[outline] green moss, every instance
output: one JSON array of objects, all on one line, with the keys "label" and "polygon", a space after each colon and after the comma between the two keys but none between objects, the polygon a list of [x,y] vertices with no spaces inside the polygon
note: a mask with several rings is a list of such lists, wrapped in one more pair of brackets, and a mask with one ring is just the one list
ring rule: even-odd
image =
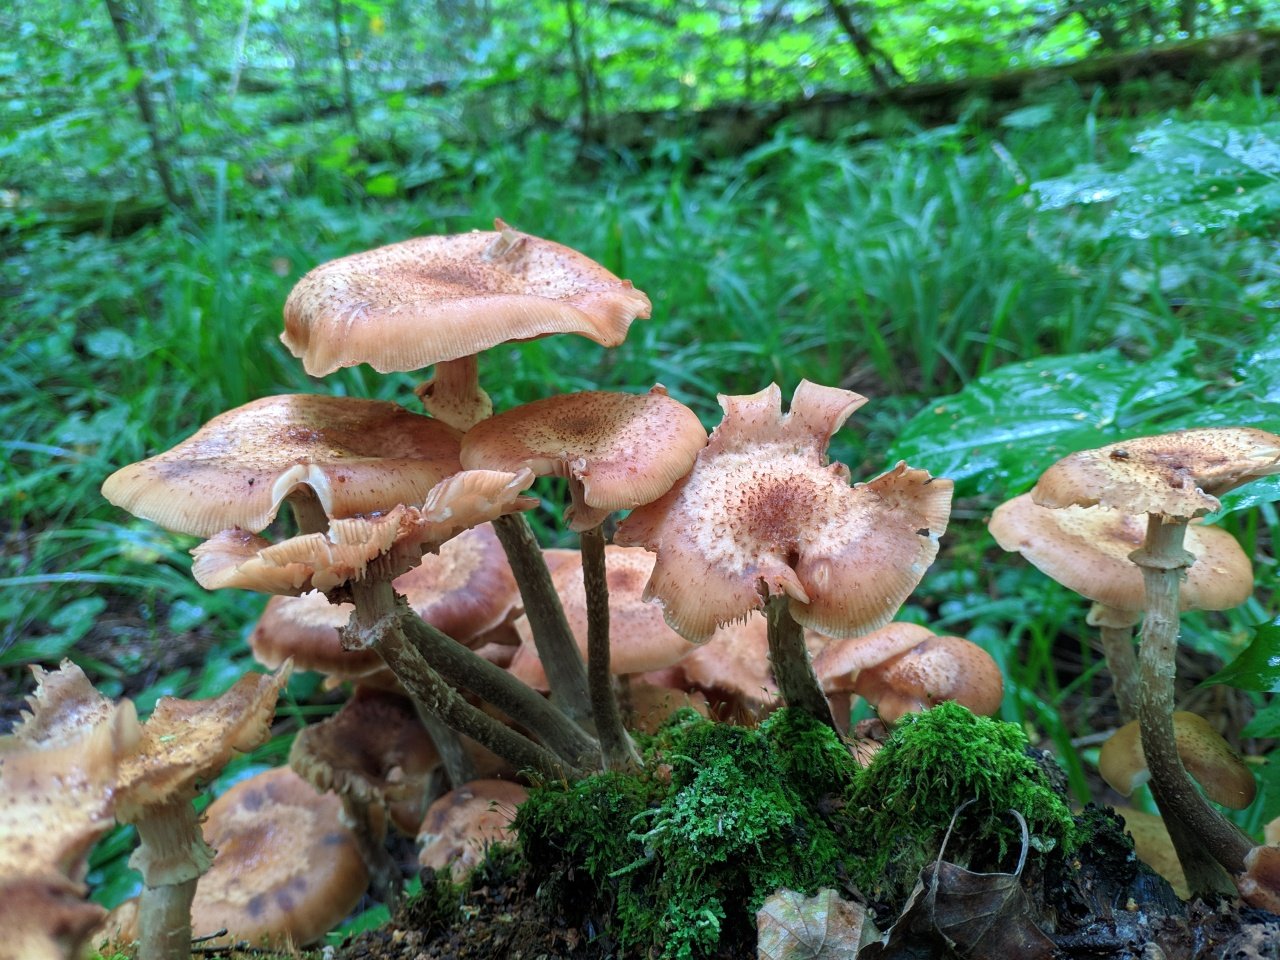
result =
[{"label": "green moss", "polygon": [[925,713],[904,718],[851,792],[848,824],[853,848],[866,853],[850,868],[854,881],[865,894],[899,905],[914,885],[919,869],[938,856],[944,836],[956,810],[967,801],[974,801],[959,814],[951,841],[944,852],[945,860],[987,869],[1011,869],[1021,845],[1021,828],[1008,811],[1015,810],[1026,819],[1034,850],[1070,852],[1076,842],[1074,822],[1064,799],[1052,789],[1042,769],[1026,752],[1026,739],[1019,726],[976,716],[957,704],[945,703]]},{"label": "green moss", "polygon": [[567,789],[536,789],[519,811],[517,823],[526,858],[567,903],[581,903],[586,911],[615,917],[615,935],[625,950],[643,953],[656,943],[666,958],[704,957],[754,938],[754,913],[768,895],[781,886],[807,893],[838,882],[843,873],[841,845],[836,829],[824,813],[850,789],[856,768],[837,739],[827,728],[794,711],[781,711],[760,730],[743,729],[680,714],[644,746],[653,771],[666,764],[670,779],[605,774],[588,778]]}]

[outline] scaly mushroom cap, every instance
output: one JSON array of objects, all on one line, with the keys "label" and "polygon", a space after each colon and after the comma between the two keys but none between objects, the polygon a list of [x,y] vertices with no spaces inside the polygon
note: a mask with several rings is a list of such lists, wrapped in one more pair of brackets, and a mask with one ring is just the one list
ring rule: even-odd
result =
[{"label": "scaly mushroom cap", "polygon": [[86,954],[84,949],[107,915],[102,907],[84,900],[85,891],[82,886],[60,876],[22,877],[6,873],[0,884],[0,931],[4,932],[0,945],[0,960],[78,960]]},{"label": "scaly mushroom cap", "polygon": [[387,402],[320,395],[287,395],[263,398],[217,416],[189,438],[164,453],[115,471],[102,486],[103,496],[113,504],[173,531],[207,537],[235,526],[255,533],[270,525],[287,495],[301,487],[310,487],[329,517],[345,517],[420,501],[435,484],[459,470],[459,434],[450,427]]},{"label": "scaly mushroom cap", "polygon": [[[1233,809],[1243,809],[1251,804],[1256,794],[1256,782],[1252,772],[1244,761],[1203,717],[1189,712],[1178,711],[1172,714],[1177,751],[1187,771],[1201,787],[1210,800]],[[1105,781],[1126,797],[1150,778],[1142,748],[1138,720],[1119,728],[1103,746],[1099,755],[1099,771]]]},{"label": "scaly mushroom cap", "polygon": [[[489,523],[466,530],[441,546],[438,553],[424,555],[419,565],[394,580],[393,585],[423,619],[459,642],[467,643],[503,625],[519,603],[518,587],[497,537]],[[291,656],[297,669],[320,671],[340,679],[364,678],[383,669],[383,661],[371,650],[344,650],[338,632],[349,621],[353,607],[346,603],[332,604],[323,593],[311,593],[300,596],[272,596],[248,641],[257,661],[273,668]]]},{"label": "scaly mushroom cap", "polygon": [[[297,733],[288,760],[292,769],[318,790],[349,796],[363,804],[384,807],[425,795],[432,771],[440,762],[439,754],[409,701],[403,696],[359,687],[338,713]],[[416,832],[420,818],[402,828],[409,833]]]},{"label": "scaly mushroom cap", "polygon": [[[1139,611],[1144,607],[1145,591],[1141,569],[1129,559],[1130,554],[1142,546],[1146,537],[1147,517],[1102,508],[1070,506],[1055,509],[1038,505],[1025,493],[995,508],[988,527],[1002,549],[1019,553],[1049,577],[1086,598],[1116,610]],[[1195,524],[1187,527],[1184,547],[1196,557],[1180,587],[1181,609],[1222,610],[1244,603],[1253,589],[1253,570],[1249,558],[1230,534],[1219,528]]]},{"label": "scaly mushroom cap", "polygon": [[1132,439],[1069,455],[1047,469],[1031,492],[1033,500],[1044,507],[1089,506],[1098,505],[1131,514],[1152,514],[1188,519],[1209,513],[1219,508],[1218,496],[1258,477],[1280,472],[1280,437],[1254,428],[1203,428]]},{"label": "scaly mushroom cap", "polygon": [[[653,570],[655,557],[645,549],[607,545],[605,549],[606,577],[609,594],[610,628],[610,669],[616,675],[647,672],[671,665],[697,649],[666,624],[659,608],[643,600],[645,585]],[[588,626],[587,607],[580,554],[572,550],[573,558],[563,558],[552,574],[552,583],[561,600],[567,621],[581,653],[586,657]],[[548,688],[527,618],[522,616],[514,624],[522,641],[509,668],[522,681],[540,690]]]},{"label": "scaly mushroom cap", "polygon": [[945,701],[956,701],[978,715],[991,716],[999,710],[1003,694],[1003,680],[996,662],[980,647],[962,638],[950,636],[934,636],[921,642],[909,650],[877,666],[861,671],[854,685],[854,691],[875,707],[878,715],[887,724],[894,724],[906,713],[923,711]]},{"label": "scaly mushroom cap", "polygon": [[706,445],[706,433],[693,411],[667,395],[666,389],[659,384],[643,395],[596,391],[554,396],[518,407],[476,424],[463,437],[461,459],[464,467],[511,470],[529,467],[536,475],[568,477],[573,501],[566,515],[571,529],[579,532],[597,526],[610,512],[633,508],[657,499],[690,469],[698,452]]},{"label": "scaly mushroom cap", "polygon": [[395,578],[419,563],[424,553],[435,550],[462,531],[505,514],[536,506],[537,500],[520,495],[533,480],[528,470],[515,474],[487,471],[462,471],[433,486],[422,509],[401,505],[378,517],[334,520],[327,532],[303,535],[275,544],[241,530],[224,531],[193,549],[192,575],[206,590],[232,587],[273,594],[298,595],[314,590],[328,591],[348,581],[363,579],[376,560],[379,575]]},{"label": "scaly mushroom cap", "polygon": [[131,701],[115,705],[95,690],[79,667],[65,660],[57,672],[33,668],[38,690],[28,698],[29,709],[10,735],[0,737],[0,878],[22,877],[82,879],[87,868],[87,857],[97,839],[114,825],[117,778],[121,759],[136,747],[142,733]]},{"label": "scaly mushroom cap", "polygon": [[192,935],[203,938],[225,928],[227,935],[205,943],[212,945],[246,941],[255,946],[303,945],[320,937],[346,916],[358,902],[368,883],[368,874],[352,834],[340,823],[341,802],[334,794],[320,794],[288,768],[276,768],[237,784],[208,806],[204,828],[205,838],[217,851],[211,870],[200,879],[192,906]]},{"label": "scaly mushroom cap", "polygon": [[726,415],[697,459],[691,473],[662,498],[633,512],[620,526],[614,542],[656,550],[659,559],[646,593],[663,601],[667,622],[689,640],[704,641],[717,626],[742,618],[765,604],[763,593],[788,596],[795,621],[829,636],[857,635],[884,625],[914,588],[935,556],[949,516],[952,484],[901,464],[874,480],[850,488],[847,466],[826,463],[829,438],[865,399],[857,394],[801,381],[788,414],[781,414],[781,394],[776,384],[750,397],[719,397]]},{"label": "scaly mushroom cap", "polygon": [[510,825],[515,816],[516,806],[527,798],[527,791],[519,785],[504,780],[475,780],[449,792],[432,803],[423,820],[418,838],[422,846],[419,856],[420,865],[438,870],[448,868],[456,881],[471,867],[478,863],[487,844],[511,840],[513,835]]},{"label": "scaly mushroom cap", "polygon": [[934,635],[928,628],[913,623],[894,621],[866,635],[829,642],[813,661],[814,670],[826,693],[853,692],[860,671],[875,667],[911,649]]},{"label": "scaly mushroom cap", "polygon": [[585,256],[565,246],[516,231],[497,220],[495,231],[417,238],[342,258],[313,269],[298,282],[285,303],[283,342],[312,376],[323,376],[343,367],[367,363],[380,372],[407,371],[468,356],[507,341],[532,339],[558,333],[576,333],[609,348],[622,343],[632,320],[650,316],[648,297]]}]

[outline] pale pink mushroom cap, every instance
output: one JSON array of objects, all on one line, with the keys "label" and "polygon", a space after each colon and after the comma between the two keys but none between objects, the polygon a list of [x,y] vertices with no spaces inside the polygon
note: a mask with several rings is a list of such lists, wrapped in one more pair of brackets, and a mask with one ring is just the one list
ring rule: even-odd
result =
[{"label": "pale pink mushroom cap", "polygon": [[207,537],[235,526],[255,533],[270,525],[288,494],[309,486],[329,517],[346,517],[421,501],[435,484],[459,470],[459,434],[454,429],[388,402],[318,395],[286,395],[262,398],[213,418],[192,436],[166,452],[114,472],[103,485],[102,494],[111,503],[170,530]]},{"label": "pale pink mushroom cap", "polygon": [[[1049,577],[1086,598],[1116,610],[1141,611],[1146,600],[1141,568],[1128,557],[1143,545],[1147,530],[1147,517],[1098,507],[1069,506],[1056,509],[1037,505],[1027,493],[996,507],[988,527],[1002,549],[1019,553]],[[1196,558],[1181,585],[1180,598],[1181,609],[1221,610],[1236,606],[1248,599],[1253,587],[1253,570],[1248,556],[1230,534],[1219,528],[1193,524],[1186,529],[1185,548]]]},{"label": "pale pink mushroom cap", "polygon": [[472,427],[463,437],[461,457],[464,467],[503,470],[532,469],[536,475],[568,477],[573,501],[567,515],[571,529],[582,531],[598,525],[610,512],[633,508],[657,499],[690,469],[698,452],[706,445],[706,432],[692,410],[668,396],[665,388],[658,384],[646,394],[587,392],[550,397],[506,411]]},{"label": "pale pink mushroom cap", "polygon": [[1212,512],[1220,506],[1217,497],[1257,477],[1280,472],[1280,437],[1251,427],[1193,429],[1123,441],[1069,455],[1047,469],[1030,493],[1035,502],[1045,507],[1088,506],[1098,505],[1131,514],[1156,514],[1185,520]]},{"label": "pale pink mushroom cap", "polygon": [[830,641],[813,660],[814,671],[827,693],[840,692],[853,692],[860,672],[875,667],[910,650],[935,635],[928,628],[912,623],[895,621],[863,636]]},{"label": "pale pink mushroom cap", "polygon": [[[766,704],[780,696],[773,674],[768,653],[767,620],[761,613],[753,612],[743,621],[730,623],[716,630],[710,639],[694,648],[692,653],[680,660],[676,666],[686,681],[706,690],[723,691],[743,698],[753,704]],[[807,629],[805,633],[806,646],[811,657],[816,657],[831,640]]]},{"label": "pale pink mushroom cap", "polygon": [[449,869],[456,881],[465,871],[479,862],[487,845],[514,839],[514,832],[510,827],[518,805],[527,798],[527,790],[517,784],[502,780],[475,780],[449,792],[432,803],[423,820],[418,838],[422,846],[419,858],[420,865],[438,870]]},{"label": "pale pink mushroom cap", "polygon": [[879,665],[862,671],[854,684],[854,691],[875,707],[878,715],[887,724],[896,723],[905,713],[922,711],[945,701],[956,701],[978,715],[994,715],[999,709],[1003,694],[1003,678],[994,660],[980,647],[962,638],[950,636],[937,636],[926,639],[907,651]]},{"label": "pale pink mushroom cap", "polygon": [[312,376],[323,376],[340,368],[368,362],[378,372],[408,371],[472,355],[501,343],[563,333],[576,333],[604,346],[616,346],[624,340],[631,321],[651,314],[648,297],[582,254],[560,244],[516,231],[497,221],[495,231],[416,238],[332,261],[310,271],[297,284],[285,303],[283,342]]},{"label": "pale pink mushroom cap", "polygon": [[949,516],[952,484],[901,464],[874,480],[850,487],[848,467],[826,461],[829,438],[866,399],[857,394],[801,381],[788,414],[781,413],[781,392],[775,384],[752,396],[719,398],[726,413],[688,475],[661,499],[635,510],[620,526],[614,542],[655,550],[659,560],[646,593],[661,600],[670,626],[692,641],[706,640],[717,627],[765,606],[763,593],[788,596],[794,620],[829,636],[854,636],[885,624],[918,583],[935,556]]}]

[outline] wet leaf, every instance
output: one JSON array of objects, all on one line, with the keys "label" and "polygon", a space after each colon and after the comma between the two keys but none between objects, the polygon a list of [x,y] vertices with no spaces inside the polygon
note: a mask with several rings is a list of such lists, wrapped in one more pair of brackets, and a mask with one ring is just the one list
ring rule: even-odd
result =
[{"label": "wet leaf", "polygon": [[793,891],[780,889],[767,899],[757,914],[758,942],[758,960],[855,960],[863,944],[879,936],[863,906],[841,898],[833,889],[822,889],[810,898]]},{"label": "wet leaf", "polygon": [[1220,683],[1247,690],[1276,693],[1280,691],[1280,617],[1270,623],[1257,626],[1252,642],[1233,661],[1208,679],[1205,683]]}]

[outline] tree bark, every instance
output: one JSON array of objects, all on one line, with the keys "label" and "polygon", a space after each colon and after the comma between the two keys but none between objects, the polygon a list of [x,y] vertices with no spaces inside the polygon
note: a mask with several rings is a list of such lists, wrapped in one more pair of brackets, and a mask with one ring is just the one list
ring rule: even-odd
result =
[{"label": "tree bark", "polygon": [[332,0],[331,7],[336,49],[340,64],[344,107],[351,128],[357,139],[361,138],[361,133],[358,114],[355,101],[353,80],[349,61],[346,50],[346,35],[343,27],[342,0]]}]

